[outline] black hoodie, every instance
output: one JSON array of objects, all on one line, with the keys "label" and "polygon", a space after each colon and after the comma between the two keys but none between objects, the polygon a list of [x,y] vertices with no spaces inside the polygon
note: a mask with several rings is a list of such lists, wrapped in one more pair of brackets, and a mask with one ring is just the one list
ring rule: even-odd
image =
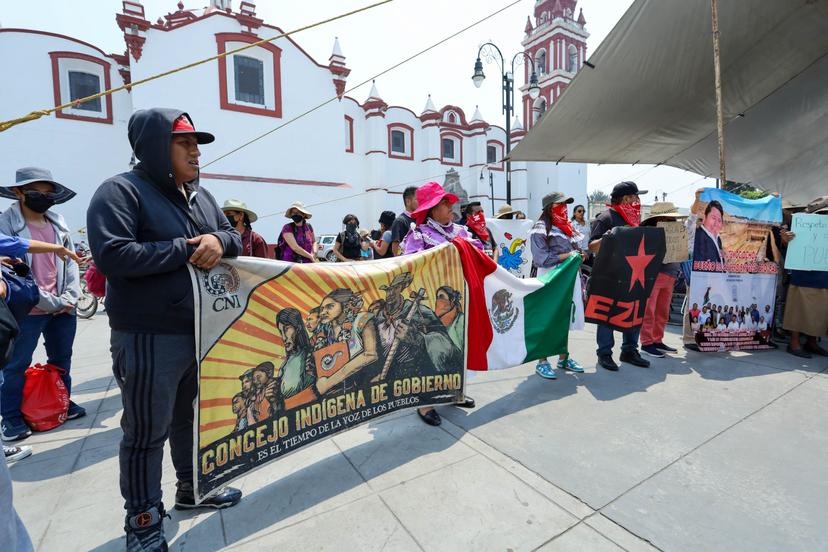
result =
[{"label": "black hoodie", "polygon": [[225,257],[236,257],[241,251],[240,235],[232,228],[211,194],[198,186],[198,179],[185,185],[190,202],[178,191],[173,177],[170,151],[173,122],[185,112],[178,110],[157,108],[138,111],[131,117],[128,127],[129,141],[140,163],[130,172],[120,174],[104,181],[92,198],[87,215],[87,228],[92,255],[97,266],[107,278],[106,306],[111,328],[122,331],[171,334],[190,334],[194,332],[194,310],[193,289],[187,265],[195,247],[186,243],[187,239],[203,234],[212,234],[222,242]]}]

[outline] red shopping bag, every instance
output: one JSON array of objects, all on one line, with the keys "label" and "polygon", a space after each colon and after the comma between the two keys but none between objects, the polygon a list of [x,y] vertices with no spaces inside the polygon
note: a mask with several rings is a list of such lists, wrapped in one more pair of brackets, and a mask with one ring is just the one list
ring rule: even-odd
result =
[{"label": "red shopping bag", "polygon": [[106,277],[97,268],[94,263],[90,262],[90,263],[84,274],[84,278],[88,291],[96,297],[101,298],[105,296],[106,290]]},{"label": "red shopping bag", "polygon": [[37,364],[26,369],[21,412],[26,423],[33,431],[47,431],[65,423],[69,406],[69,394],[61,378],[64,370],[57,366],[50,364],[43,365]]}]

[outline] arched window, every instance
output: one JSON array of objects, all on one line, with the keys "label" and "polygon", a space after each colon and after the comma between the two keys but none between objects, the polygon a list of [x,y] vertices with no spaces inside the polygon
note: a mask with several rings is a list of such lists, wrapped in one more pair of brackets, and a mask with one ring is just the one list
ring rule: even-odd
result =
[{"label": "arched window", "polygon": [[578,69],[578,53],[577,48],[573,45],[569,45],[568,50],[568,56],[567,71],[571,73],[575,73]]},{"label": "arched window", "polygon": [[453,124],[456,123],[456,115],[452,112],[451,111],[448,115],[448,122]]},{"label": "arched window", "polygon": [[536,71],[539,76],[545,74],[547,71],[547,56],[545,50],[540,50],[535,61]]},{"label": "arched window", "polygon": [[533,123],[537,123],[543,115],[547,110],[547,100],[543,97],[539,97],[534,101],[533,106]]}]

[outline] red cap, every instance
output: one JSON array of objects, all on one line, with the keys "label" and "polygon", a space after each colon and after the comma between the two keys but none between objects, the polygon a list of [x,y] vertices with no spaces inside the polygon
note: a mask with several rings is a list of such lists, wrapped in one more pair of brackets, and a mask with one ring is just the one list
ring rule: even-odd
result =
[{"label": "red cap", "polygon": [[179,118],[174,121],[172,129],[172,134],[195,134],[198,144],[207,144],[213,142],[215,139],[213,135],[206,132],[197,132],[187,115],[182,114]]}]

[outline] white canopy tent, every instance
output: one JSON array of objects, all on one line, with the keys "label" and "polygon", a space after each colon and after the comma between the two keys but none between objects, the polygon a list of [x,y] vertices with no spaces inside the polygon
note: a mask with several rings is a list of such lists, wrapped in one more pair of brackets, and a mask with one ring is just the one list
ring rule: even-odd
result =
[{"label": "white canopy tent", "polygon": [[[717,138],[710,0],[636,0],[561,96],[509,156],[515,161],[539,161],[670,165],[710,177],[718,177],[719,164]],[[723,0],[719,4],[722,86],[728,180],[746,183],[768,191],[779,191],[789,201],[804,202],[828,193],[828,0]]]}]

